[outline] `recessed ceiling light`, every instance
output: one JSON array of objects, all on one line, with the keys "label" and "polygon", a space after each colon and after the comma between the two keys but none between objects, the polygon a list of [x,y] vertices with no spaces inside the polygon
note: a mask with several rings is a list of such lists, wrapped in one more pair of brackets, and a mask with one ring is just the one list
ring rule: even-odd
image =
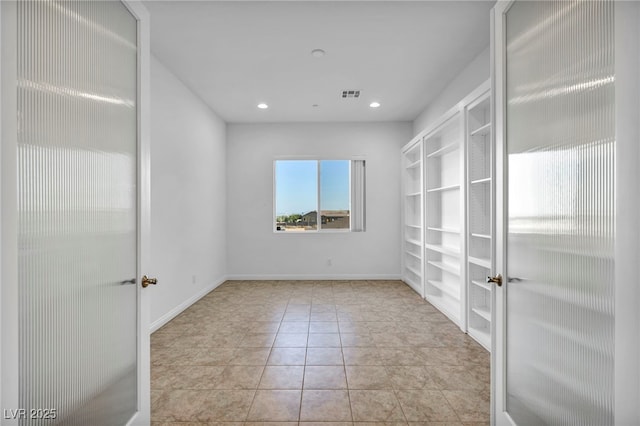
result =
[{"label": "recessed ceiling light", "polygon": [[265,103],[261,103],[256,106],[260,109],[267,109],[269,106]]},{"label": "recessed ceiling light", "polygon": [[381,106],[382,105],[378,102],[373,102],[368,105],[372,108],[377,108]]},{"label": "recessed ceiling light", "polygon": [[325,56],[326,52],[324,50],[320,49],[315,49],[311,51],[311,55],[314,57],[319,58]]}]

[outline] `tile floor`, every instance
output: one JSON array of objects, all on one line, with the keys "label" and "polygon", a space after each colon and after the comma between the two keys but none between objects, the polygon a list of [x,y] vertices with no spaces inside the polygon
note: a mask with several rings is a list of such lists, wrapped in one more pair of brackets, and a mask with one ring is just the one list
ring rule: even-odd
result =
[{"label": "tile floor", "polygon": [[473,425],[489,423],[490,372],[489,354],[438,311],[400,281],[231,281],[223,284],[152,335],[151,368],[152,424],[157,426],[231,423],[248,425],[262,423],[312,426],[319,422],[334,422],[336,426],[358,423],[420,423],[424,425]]}]

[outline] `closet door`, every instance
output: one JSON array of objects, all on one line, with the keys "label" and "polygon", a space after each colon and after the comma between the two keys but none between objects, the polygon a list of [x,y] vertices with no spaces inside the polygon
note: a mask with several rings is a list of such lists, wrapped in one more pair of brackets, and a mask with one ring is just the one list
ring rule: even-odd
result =
[{"label": "closet door", "polygon": [[[628,161],[619,155],[637,141],[618,140],[616,97],[618,86],[615,15],[616,4],[612,1],[576,2],[554,1],[538,2],[518,1],[496,6],[495,18],[497,113],[497,152],[499,187],[498,205],[504,206],[498,216],[498,271],[502,271],[502,285],[496,288],[496,340],[493,348],[495,421],[499,424],[628,424],[620,420],[615,398],[625,398],[619,387],[623,354],[618,351],[622,342],[615,340],[627,319],[619,315],[616,293],[629,288],[629,275],[620,274],[624,252],[619,249],[633,223],[621,221],[619,195],[629,183],[620,179],[618,167]],[[631,386],[637,396],[637,334],[629,343],[629,350],[636,352],[636,366],[628,371]],[[637,233],[628,249],[637,252]]]}]

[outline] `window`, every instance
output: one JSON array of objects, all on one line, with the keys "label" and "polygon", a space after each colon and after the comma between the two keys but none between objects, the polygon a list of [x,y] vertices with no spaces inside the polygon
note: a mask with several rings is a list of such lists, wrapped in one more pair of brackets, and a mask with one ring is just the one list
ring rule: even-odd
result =
[{"label": "window", "polygon": [[274,165],[274,191],[275,208],[274,229],[279,232],[315,232],[329,230],[356,231],[364,231],[364,197],[365,193],[364,180],[364,160],[275,160]]}]

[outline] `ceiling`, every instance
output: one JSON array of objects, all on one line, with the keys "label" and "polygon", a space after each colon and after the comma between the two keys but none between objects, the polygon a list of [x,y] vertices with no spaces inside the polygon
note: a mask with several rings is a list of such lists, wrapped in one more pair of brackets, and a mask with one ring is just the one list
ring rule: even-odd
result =
[{"label": "ceiling", "polygon": [[[197,94],[224,120],[231,123],[264,122],[404,121],[413,120],[475,56],[489,45],[489,12],[495,1],[183,1],[144,1],[151,14],[151,33],[152,53],[186,85]],[[342,99],[342,90],[361,90],[360,98]],[[321,48],[327,53],[322,57],[313,57],[310,52]],[[375,109],[368,106],[374,100],[382,105]],[[257,109],[259,103],[268,103],[269,109]]]}]

